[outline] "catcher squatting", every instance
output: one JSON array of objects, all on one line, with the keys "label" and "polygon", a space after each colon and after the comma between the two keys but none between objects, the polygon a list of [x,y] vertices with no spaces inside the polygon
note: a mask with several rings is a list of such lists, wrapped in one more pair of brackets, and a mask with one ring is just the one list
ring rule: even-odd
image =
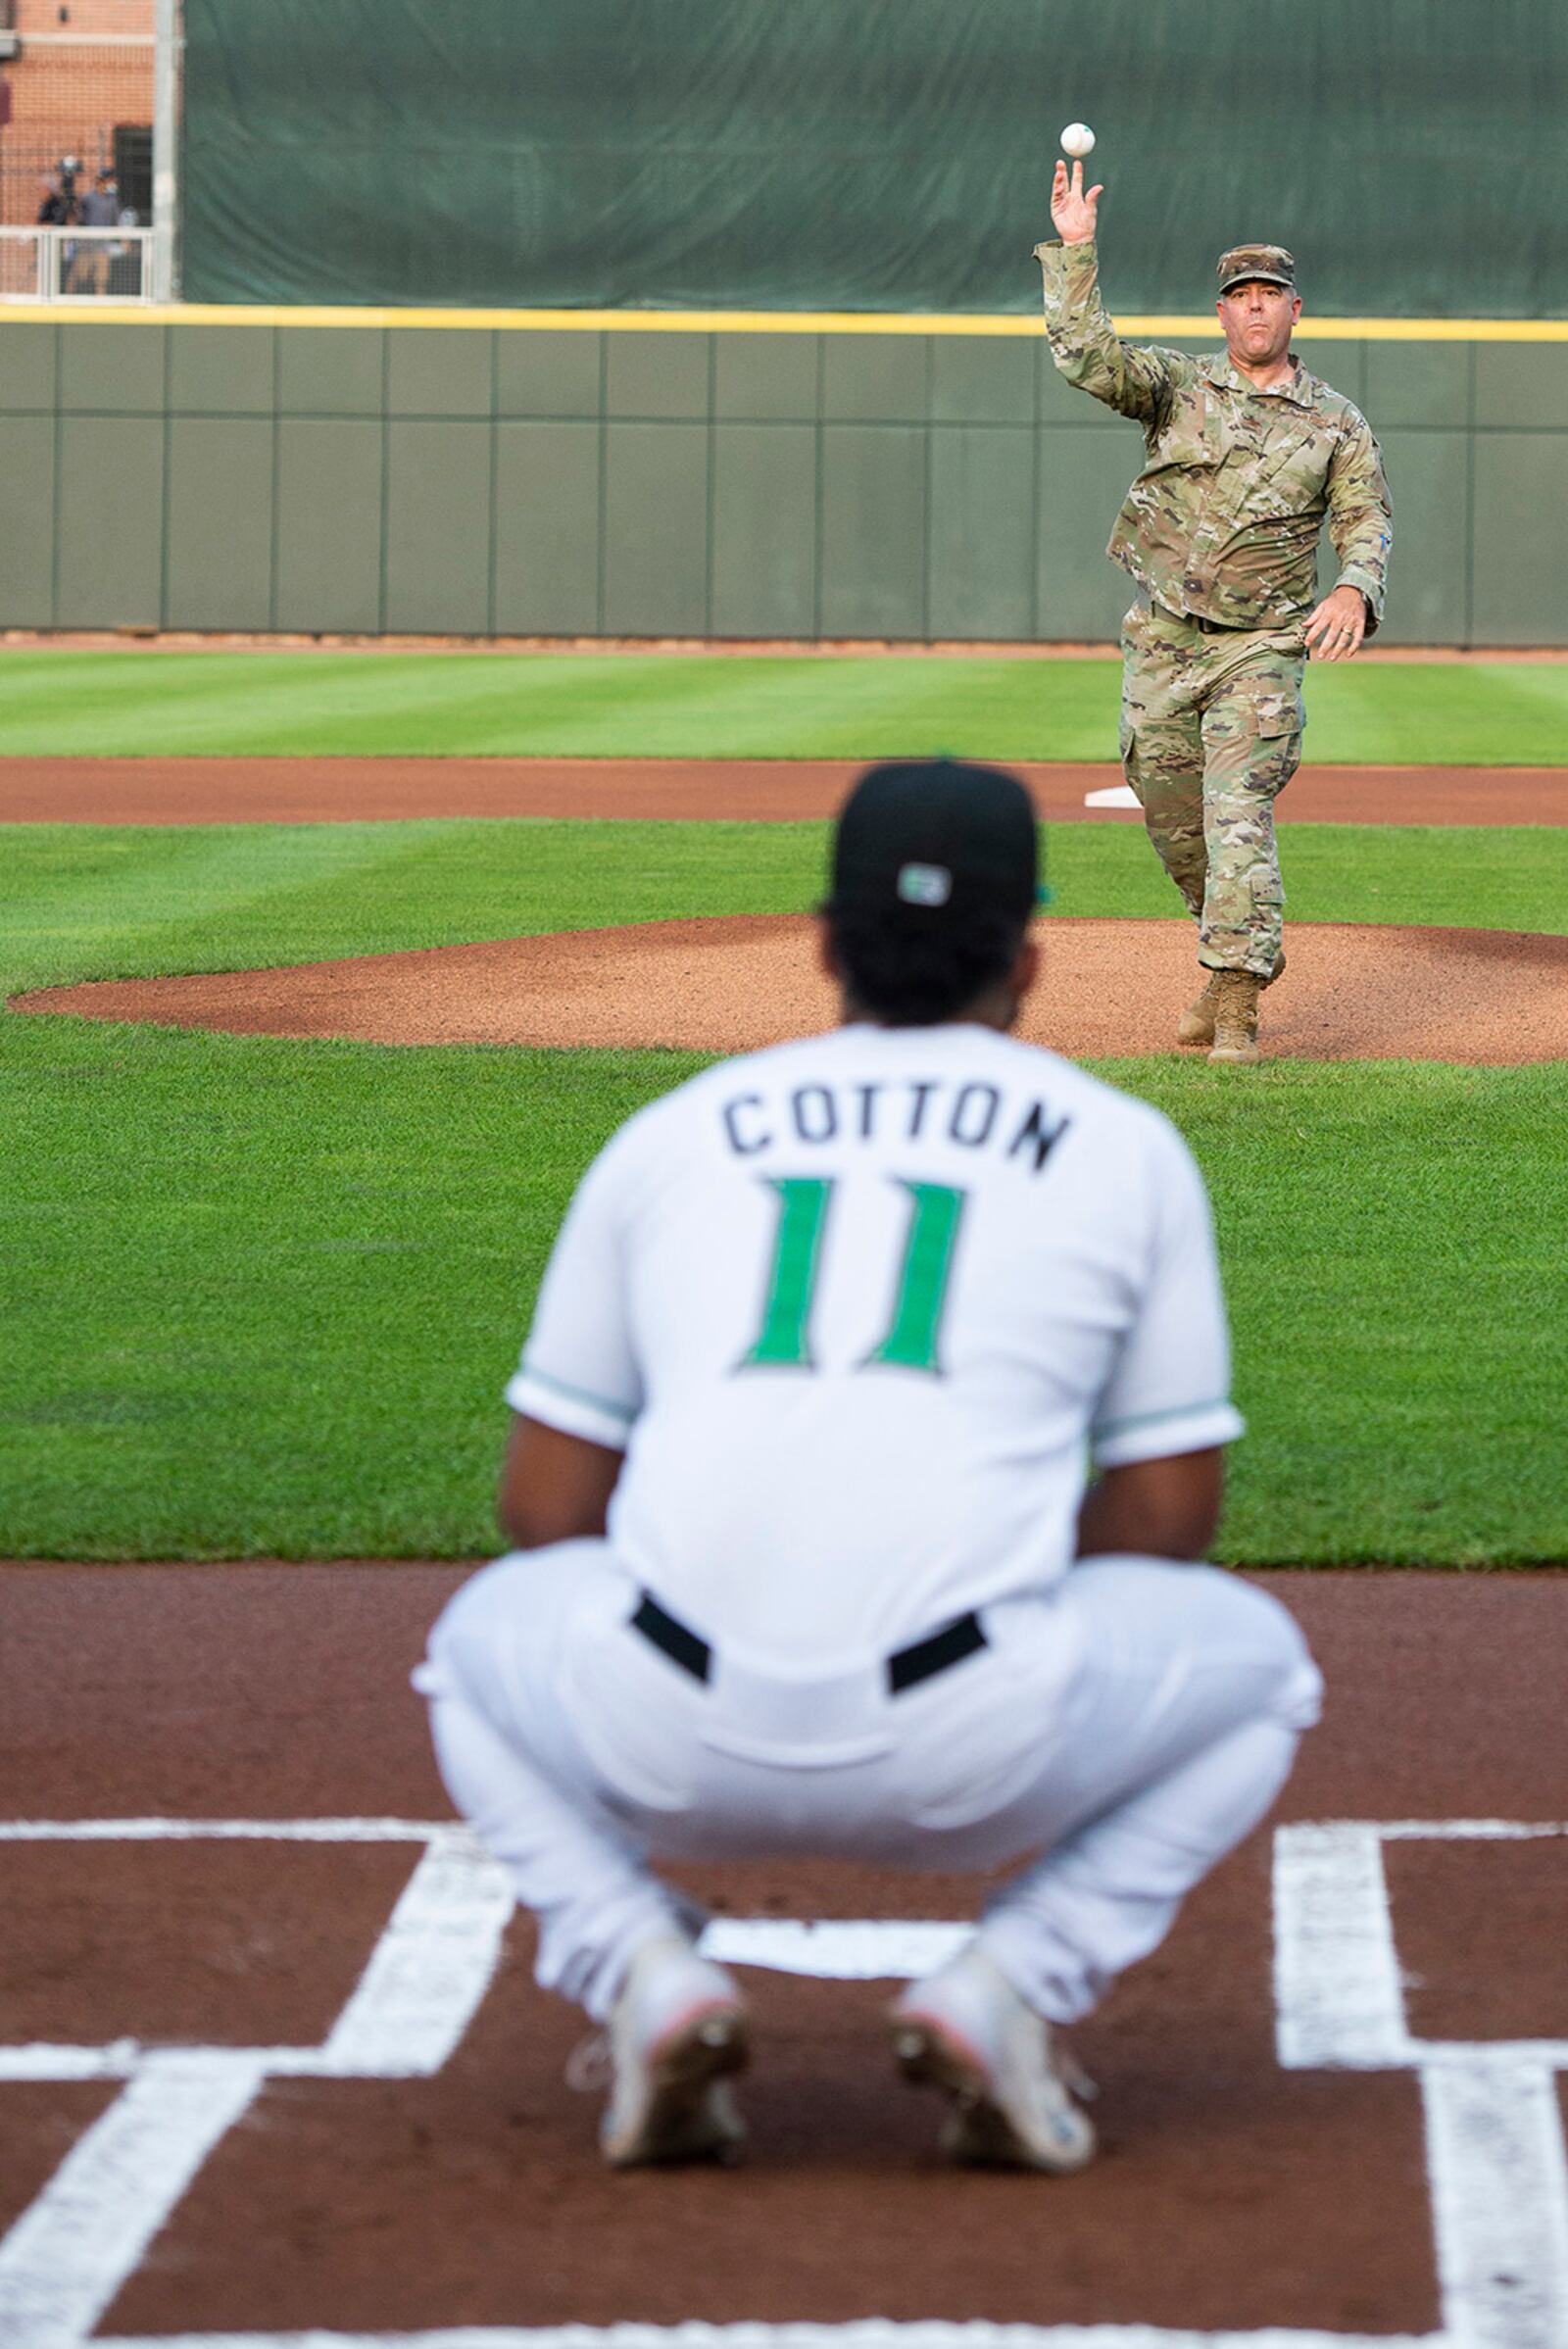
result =
[{"label": "catcher squatting", "polygon": [[896,2064],[949,2099],[946,2144],[956,2158],[1065,2174],[1091,2159],[1097,2138],[1054,2028],[1090,2012],[1118,1974],[1162,1941],[1186,1893],[1264,1816],[1317,1709],[1320,1681],[1294,1620],[1272,1597],[1197,1561],[1218,1521],[1224,1444],[1240,1432],[1207,1199],[1191,1153],[1160,1113],[1007,1033],[1036,972],[1037,825],[1023,785],[999,770],[941,762],[873,768],[852,793],[835,834],[822,957],[843,998],[836,1030],[715,1065],[633,1116],[588,1169],[557,1240],[517,1376],[500,1514],[514,1550],[465,1585],[436,1624],[419,1675],[445,1784],[539,1922],[538,1977],[606,2024],[612,2080],[600,2144],[613,2166],[731,2154],[743,2135],[728,2078],[745,2060],[751,2018],[737,1982],[696,1948],[699,1918],[651,1863],[811,1853],[914,1870],[1012,1869],[956,1958],[897,1997],[888,2016]]},{"label": "catcher squatting", "polygon": [[[1357,409],[1304,369],[1289,349],[1299,307],[1293,257],[1277,245],[1238,245],[1220,258],[1218,309],[1227,354],[1202,359],[1120,340],[1099,298],[1096,187],[1084,192],[1082,165],[1057,164],[1051,207],[1059,241],[1039,244],[1049,347],[1066,379],[1144,426],[1148,456],[1116,521],[1108,553],[1129,571],[1140,593],[1124,623],[1121,759],[1155,850],[1200,928],[1199,960],[1210,976],[1177,1028],[1181,1043],[1209,1046],[1212,1060],[1255,1063],[1258,994],[1283,972],[1283,903],[1272,804],[1300,761],[1304,659],[1348,659],[1381,619],[1392,535],[1391,508],[1377,444]],[[1337,586],[1314,608],[1316,552],[1324,517],[1341,565]]]}]

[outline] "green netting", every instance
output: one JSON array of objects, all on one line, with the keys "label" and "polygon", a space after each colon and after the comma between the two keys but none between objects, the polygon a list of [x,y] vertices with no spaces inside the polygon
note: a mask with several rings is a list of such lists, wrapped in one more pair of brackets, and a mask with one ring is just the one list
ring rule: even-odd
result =
[{"label": "green netting", "polygon": [[1286,243],[1298,253],[1308,308],[1325,315],[1568,316],[1568,7],[1558,0],[186,0],[183,289],[191,300],[1026,312],[1039,300],[1031,244],[1049,231],[1047,192],[1059,125],[1083,118],[1099,130],[1107,292],[1118,310],[1191,312],[1207,306],[1214,256],[1243,237]]}]

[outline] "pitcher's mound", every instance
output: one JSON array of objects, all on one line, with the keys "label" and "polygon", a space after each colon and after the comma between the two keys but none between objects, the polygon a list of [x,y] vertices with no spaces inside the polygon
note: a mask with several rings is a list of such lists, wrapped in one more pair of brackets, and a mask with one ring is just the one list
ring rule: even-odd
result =
[{"label": "pitcher's mound", "polygon": [[[14,999],[14,1008],[237,1032],[416,1044],[486,1043],[559,1047],[667,1047],[732,1052],[831,1026],[836,996],[816,969],[814,925],[802,915],[651,923],[270,969],[47,989]],[[1289,971],[1264,999],[1263,1041],[1269,1057],[1402,1057],[1497,1064],[1568,1057],[1568,939],[1524,933],[1373,925],[1293,925],[1288,931]],[[1072,1055],[1106,1056],[1170,1051],[1177,1014],[1200,984],[1193,929],[1182,921],[1052,919],[1039,926],[1045,968],[1020,1023],[1023,1036]]]}]

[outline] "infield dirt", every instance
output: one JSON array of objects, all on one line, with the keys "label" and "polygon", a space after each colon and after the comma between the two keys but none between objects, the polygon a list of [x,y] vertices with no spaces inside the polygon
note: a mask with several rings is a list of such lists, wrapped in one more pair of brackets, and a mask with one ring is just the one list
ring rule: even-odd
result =
[{"label": "infield dirt", "polygon": [[[319,759],[0,759],[0,822],[170,823],[368,821],[438,816],[773,821],[822,819],[834,813],[865,761],[346,758]],[[1568,769],[1307,766],[1294,778],[1280,808],[1290,822],[1544,825],[1568,824]],[[1122,782],[1114,764],[1019,764],[1045,819],[1112,822],[1141,821],[1136,809],[1085,809],[1086,795]]]},{"label": "infield dirt", "polygon": [[[502,1969],[455,2056],[431,2079],[275,2080],[218,2146],[103,2320],[114,2335],[580,2323],[903,2318],[1429,2333],[1439,2318],[1419,2083],[1414,2074],[1282,2071],[1275,2051],[1266,1832],[1199,1889],[1163,1950],[1128,1978],[1074,2044],[1096,2079],[1105,2156],[1074,2181],[953,2174],[935,2154],[936,2110],[893,2080],[877,2026],[886,1984],[807,1981],[747,1969],[760,2022],[760,2058],[743,2087],[754,2146],[741,2172],[609,2177],[592,2151],[596,2100],[572,2095],[561,2075],[582,2020],[530,1985],[531,1933],[514,1926]],[[8,1808],[26,1819],[448,1816],[408,1672],[459,1567],[4,1567],[15,1664],[4,1743]],[[0,2040],[186,2035],[215,2046],[313,2039],[354,1977],[414,1855],[384,1847],[194,1843],[0,1847],[8,1929],[0,1982]],[[1297,1612],[1326,1672],[1330,1703],[1286,1794],[1285,1818],[1557,1821],[1563,1814],[1568,1578],[1552,1573],[1468,1577],[1362,1572],[1258,1577]],[[1568,1844],[1390,1846],[1393,1918],[1418,2022],[1441,2037],[1568,2036],[1558,1932],[1568,1912]],[[705,1870],[689,1881],[718,1910],[751,1916],[966,1918],[985,1886],[801,1863]],[[99,2081],[0,2089],[0,2223],[20,2211],[115,2088]]]},{"label": "infield dirt", "polygon": [[[80,984],[19,995],[11,1008],[234,1032],[421,1045],[485,1044],[742,1052],[834,1025],[838,995],[820,971],[809,919],[783,915],[643,924],[256,970]],[[1518,933],[1379,925],[1299,924],[1288,930],[1289,971],[1263,999],[1262,1038],[1270,1057],[1423,1059],[1496,1065],[1568,1057],[1568,938]],[[1072,1055],[1107,1056],[1171,1051],[1176,1012],[1201,983],[1191,925],[1181,920],[1051,920],[1040,926],[1044,974],[1020,1013],[1019,1036]]]}]

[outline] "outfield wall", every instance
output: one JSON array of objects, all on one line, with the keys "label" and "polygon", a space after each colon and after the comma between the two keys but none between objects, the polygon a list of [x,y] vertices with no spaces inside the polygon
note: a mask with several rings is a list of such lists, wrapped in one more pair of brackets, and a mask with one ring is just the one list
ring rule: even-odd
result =
[{"label": "outfield wall", "polygon": [[[1141,450],[1138,430],[1061,384],[1031,322],[991,331],[715,331],[472,325],[151,322],[15,318],[0,320],[0,626],[557,635],[1100,640],[1115,634],[1127,588],[1101,551]],[[1365,409],[1386,452],[1397,518],[1388,642],[1568,645],[1568,573],[1559,537],[1568,456],[1568,340],[1409,339],[1302,338],[1303,360]]]}]

